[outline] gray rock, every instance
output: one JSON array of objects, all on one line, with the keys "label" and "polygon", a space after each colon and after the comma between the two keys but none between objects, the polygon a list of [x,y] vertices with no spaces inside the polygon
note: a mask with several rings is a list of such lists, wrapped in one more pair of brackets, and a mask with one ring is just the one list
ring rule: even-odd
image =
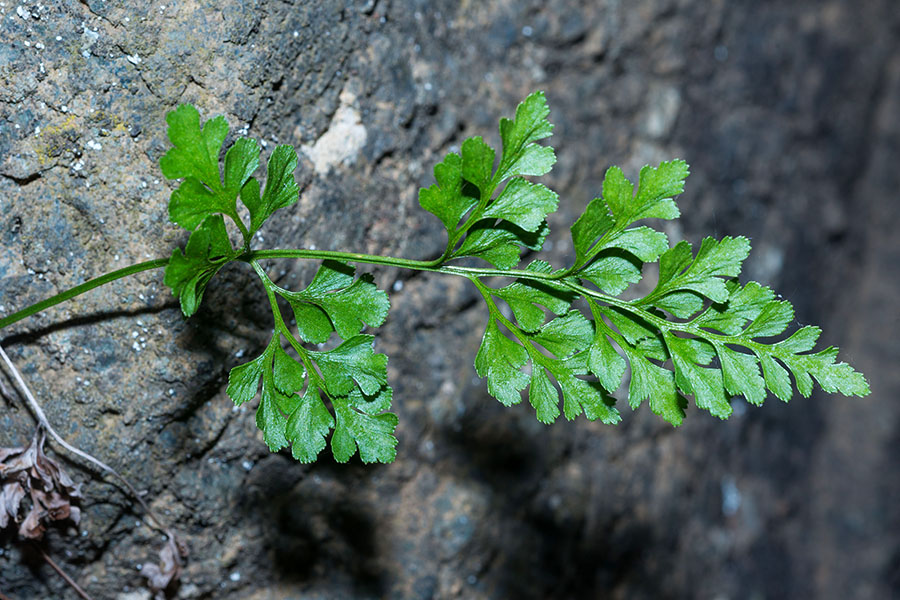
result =
[{"label": "gray rock", "polygon": [[[545,258],[560,264],[572,257],[568,227],[600,187],[607,166],[621,163],[632,176],[644,161],[683,156],[692,165],[678,233],[695,242],[705,235],[749,234],[756,250],[745,268],[794,301],[799,323],[817,322],[871,378],[876,394],[864,401],[820,397],[753,408],[723,424],[692,408],[684,427],[673,431],[642,408],[616,429],[582,421],[539,427],[526,404],[507,410],[488,397],[471,368],[486,318],[475,294],[460,282],[375,269],[380,285],[405,284],[391,294],[394,311],[379,332],[379,349],[389,354],[400,440],[398,460],[389,466],[336,465],[326,457],[311,467],[265,451],[248,408],[234,410],[224,393],[227,370],[260,350],[271,326],[249,272],[229,266],[208,291],[201,314],[185,322],[159,272],[142,273],[22,322],[0,336],[63,436],[121,470],[186,540],[190,553],[179,597],[291,598],[891,597],[900,554],[893,456],[897,450],[896,306],[896,251],[898,14],[892,1],[825,0],[814,8],[788,3],[589,2],[257,1],[136,3],[123,0],[21,1],[0,6],[0,315],[114,269],[169,253],[187,237],[165,221],[170,186],[156,165],[166,148],[164,114],[183,101],[196,104],[204,115],[225,114],[237,134],[303,147],[300,202],[263,231],[263,246],[359,250],[422,259],[437,255],[445,240],[439,223],[417,206],[417,189],[430,183],[433,164],[470,134],[497,144],[496,122],[536,87],[547,91],[560,163],[546,180],[563,198]],[[47,549],[96,599],[143,597],[144,580],[134,565],[154,560],[160,541],[122,491],[84,473],[83,536],[51,529]],[[0,555],[0,589],[12,598],[70,598],[62,579],[6,537]],[[0,405],[0,447],[29,440],[35,424],[21,405]],[[310,265],[283,263],[284,283],[298,288],[313,273]],[[742,495],[739,508],[723,512],[723,481]]]}]

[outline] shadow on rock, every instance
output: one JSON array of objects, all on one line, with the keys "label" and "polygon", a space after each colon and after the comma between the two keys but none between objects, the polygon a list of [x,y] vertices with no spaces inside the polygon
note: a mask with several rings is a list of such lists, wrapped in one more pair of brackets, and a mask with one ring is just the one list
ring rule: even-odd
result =
[{"label": "shadow on rock", "polygon": [[239,510],[258,522],[262,536],[261,545],[266,551],[261,569],[272,571],[276,579],[293,584],[315,584],[317,590],[326,589],[352,591],[352,597],[382,597],[386,590],[383,569],[376,554],[376,528],[377,516],[370,505],[361,501],[366,492],[360,488],[366,485],[368,467],[359,464],[339,465],[324,457],[316,464],[308,467],[300,465],[284,455],[272,455],[256,465],[238,501]]}]

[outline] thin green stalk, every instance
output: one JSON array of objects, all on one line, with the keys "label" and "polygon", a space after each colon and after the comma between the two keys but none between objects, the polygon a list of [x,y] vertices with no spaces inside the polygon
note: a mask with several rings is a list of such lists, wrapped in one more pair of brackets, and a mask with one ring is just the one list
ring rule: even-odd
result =
[{"label": "thin green stalk", "polygon": [[283,258],[330,260],[336,260],[390,266],[415,270],[438,271],[433,261],[423,261],[367,254],[324,250],[296,249],[274,249],[270,250],[257,250],[246,253],[237,258],[246,262],[264,259]]},{"label": "thin green stalk", "polygon": [[274,323],[274,329],[276,333],[284,336],[299,355],[309,376],[321,389],[325,389],[324,382],[316,370],[309,355],[309,351],[299,343],[285,323],[280,309],[277,304],[276,291],[281,289],[270,279],[261,266],[256,260],[251,260],[250,264],[259,277],[265,289],[273,313]]},{"label": "thin green stalk", "polygon": [[490,315],[507,328],[526,350],[530,358],[537,364],[548,369],[549,366],[547,357],[536,350],[532,342],[521,330],[521,329],[504,316],[500,310],[498,309],[491,293],[492,290],[480,282],[480,280],[476,277],[470,275],[469,279],[475,285],[485,301]]},{"label": "thin green stalk", "polygon": [[[627,307],[626,303],[592,290],[560,281],[552,275],[532,271],[466,267],[447,265],[442,266],[434,261],[425,261],[359,253],[323,250],[297,249],[250,250],[236,258],[253,266],[256,261],[265,259],[286,258],[312,260],[335,260],[388,266],[420,271],[443,273],[466,277],[508,277],[541,281],[553,281],[577,291],[613,305]],[[170,259],[156,259],[133,265],[111,272],[90,280],[54,296],[27,307],[0,320],[0,330],[32,315],[108,283],[134,274],[167,266]]]},{"label": "thin green stalk", "polygon": [[[638,315],[661,329],[676,329],[697,335],[712,335],[687,324],[672,323],[628,302],[559,278],[553,274],[513,269],[507,270],[435,264],[435,261],[425,261],[360,253],[303,249],[272,249],[251,251],[240,255],[237,259],[249,263],[265,282],[271,282],[257,261],[265,259],[285,258],[315,260],[337,260],[394,267],[420,271],[443,273],[466,277],[480,286],[479,277],[503,277],[552,282],[590,298]],[[137,273],[164,267],[168,264],[169,259],[157,259],[129,266],[90,280],[54,296],[32,305],[0,320],[0,330],[25,318],[108,283]],[[731,336],[717,336],[725,343],[734,343]],[[271,290],[269,285],[265,285],[268,294]]]},{"label": "thin green stalk", "polygon": [[169,262],[168,257],[139,263],[103,275],[85,282],[68,290],[27,307],[0,320],[0,330],[32,315],[96,288],[116,280],[145,271],[165,267]]},{"label": "thin green stalk", "polygon": [[480,197],[479,202],[462,225],[458,226],[451,236],[449,237],[448,244],[441,258],[441,262],[445,261],[450,258],[457,244],[471,227],[480,220],[490,201],[496,188],[497,184],[491,181],[489,190],[482,192]]},{"label": "thin green stalk", "polygon": [[270,304],[273,313],[274,325],[274,330],[279,333],[286,328],[280,309],[277,304],[277,300],[273,288],[274,284],[257,261],[251,260],[249,263],[259,277],[262,283]]}]

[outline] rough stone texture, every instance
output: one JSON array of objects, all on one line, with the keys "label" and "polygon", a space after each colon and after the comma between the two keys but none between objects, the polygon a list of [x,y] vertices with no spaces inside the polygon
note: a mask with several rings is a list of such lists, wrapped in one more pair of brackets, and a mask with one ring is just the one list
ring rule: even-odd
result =
[{"label": "rough stone texture", "polygon": [[[582,421],[542,427],[525,406],[505,410],[487,396],[471,365],[484,324],[484,310],[463,282],[380,270],[377,281],[393,289],[391,317],[380,332],[379,348],[388,354],[400,421],[400,458],[391,466],[336,465],[327,458],[310,467],[265,451],[249,410],[233,410],[223,391],[228,368],[260,349],[270,325],[248,272],[229,267],[210,289],[201,315],[185,323],[156,271],[122,281],[22,323],[0,338],[43,401],[50,419],[70,441],[117,466],[184,535],[191,552],[179,598],[309,598],[887,598],[900,593],[900,496],[895,459],[900,446],[897,325],[900,126],[900,16],[892,0],[740,3],[635,0],[631,2],[358,0],[353,2],[63,0],[44,3],[6,0],[0,14],[0,315],[117,267],[168,253],[186,237],[166,221],[167,185],[155,165],[166,148],[163,115],[181,101],[194,102],[207,114],[226,113],[234,132],[307,147],[298,175],[304,187],[299,204],[264,232],[260,245],[349,249],[421,258],[435,255],[443,241],[438,221],[417,207],[417,188],[430,182],[432,165],[470,133],[497,142],[496,121],[534,88],[547,90],[560,162],[546,181],[564,197],[547,257],[562,262],[571,250],[566,228],[599,188],[605,167],[616,162],[632,174],[643,164],[681,155],[693,165],[680,221],[668,233],[697,242],[703,235],[747,234],[755,246],[744,273],[773,286],[794,302],[800,323],[815,322],[870,379],[875,393],[866,401],[818,396],[743,410],[726,424],[694,410],[676,431],[641,410],[615,429]],[[53,530],[46,548],[97,599],[147,598],[137,565],[153,558],[160,540],[120,490],[84,472],[84,521],[78,531]],[[15,599],[76,597],[41,560],[6,536],[0,547],[0,591]],[[0,446],[28,440],[35,424],[21,405],[0,412]],[[283,262],[282,282],[299,286],[311,273],[310,266]]]}]

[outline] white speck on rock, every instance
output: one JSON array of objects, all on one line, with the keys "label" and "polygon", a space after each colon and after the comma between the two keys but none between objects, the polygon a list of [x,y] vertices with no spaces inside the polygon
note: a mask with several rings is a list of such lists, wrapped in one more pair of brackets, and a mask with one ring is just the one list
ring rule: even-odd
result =
[{"label": "white speck on rock", "polygon": [[99,31],[93,31],[88,28],[86,24],[82,23],[83,31],[82,35],[86,38],[92,41],[96,41],[100,36]]},{"label": "white speck on rock", "polygon": [[304,145],[300,148],[311,160],[317,173],[322,176],[327,175],[332,168],[340,164],[351,164],[367,141],[367,131],[361,122],[361,116],[357,108],[353,106],[356,97],[345,91],[340,96],[341,104],[334,115],[328,129],[319,137],[313,145]]},{"label": "white speck on rock", "polygon": [[140,57],[136,54],[132,55],[127,55],[126,58],[130,63],[136,65],[142,62]]}]

